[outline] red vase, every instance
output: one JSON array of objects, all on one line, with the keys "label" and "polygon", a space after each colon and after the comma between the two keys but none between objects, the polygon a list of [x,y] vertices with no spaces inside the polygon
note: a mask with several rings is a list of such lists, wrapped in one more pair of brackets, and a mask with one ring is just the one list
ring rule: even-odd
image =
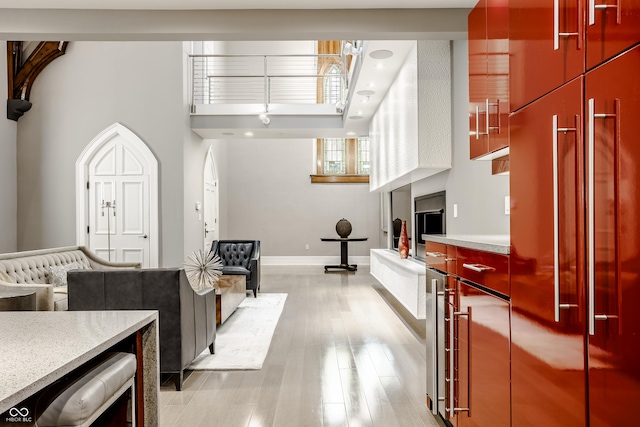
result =
[{"label": "red vase", "polygon": [[401,230],[398,249],[401,259],[405,259],[408,258],[409,252],[409,244],[406,226],[406,222],[407,221],[403,220]]}]

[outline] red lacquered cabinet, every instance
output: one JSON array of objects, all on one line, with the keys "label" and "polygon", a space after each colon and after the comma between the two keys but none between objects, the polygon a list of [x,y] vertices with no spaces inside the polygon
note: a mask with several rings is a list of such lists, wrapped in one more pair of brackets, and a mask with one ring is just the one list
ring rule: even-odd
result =
[{"label": "red lacquered cabinet", "polygon": [[636,76],[640,67],[640,45],[538,99],[512,115],[510,124],[511,198],[512,394],[513,426],[577,426],[604,427],[640,425],[640,413],[635,406],[640,399],[640,311],[635,305],[640,299],[640,229],[637,213],[640,209],[640,121],[637,117],[640,110],[640,82]]},{"label": "red lacquered cabinet", "polygon": [[640,0],[582,0],[586,6],[586,35],[587,39],[586,60],[586,70],[592,69],[599,64],[631,47],[640,41]]},{"label": "red lacquered cabinet", "polygon": [[513,114],[510,121],[511,161],[510,187],[511,195],[511,256],[512,348],[512,405],[514,426],[577,427],[586,425],[585,314],[583,214],[584,209],[583,164],[583,78],[578,78]]},{"label": "red lacquered cabinet", "polygon": [[577,7],[583,0],[509,0],[510,85],[510,111],[515,111],[523,106],[582,74],[585,70],[584,54],[585,50],[584,39],[584,18],[583,7]]},{"label": "red lacquered cabinet", "polygon": [[509,9],[507,0],[480,0],[470,13],[468,19],[469,49],[469,107],[470,129],[470,159],[481,158],[508,146],[509,82]]},{"label": "red lacquered cabinet", "polygon": [[468,282],[456,278],[449,281],[449,288],[446,293],[447,305],[445,309],[446,325],[448,329],[446,336],[446,377],[447,391],[446,395],[447,421],[457,427],[509,426],[511,417],[510,398],[510,309],[508,297],[487,290]]},{"label": "red lacquered cabinet", "polygon": [[640,224],[638,213],[640,209],[640,119],[640,45],[587,73],[585,81],[586,124],[587,228],[587,284],[588,302],[586,312],[588,327],[588,370],[590,427],[640,425],[640,412],[637,407],[640,397],[640,311],[637,306],[640,299]]}]

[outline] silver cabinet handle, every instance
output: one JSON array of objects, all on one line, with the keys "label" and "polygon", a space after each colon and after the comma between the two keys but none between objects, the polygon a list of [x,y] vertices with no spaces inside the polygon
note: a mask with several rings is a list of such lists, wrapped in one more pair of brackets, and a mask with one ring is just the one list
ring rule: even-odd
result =
[{"label": "silver cabinet handle", "polygon": [[560,302],[560,287],[559,254],[560,256],[559,243],[560,239],[559,232],[559,172],[558,167],[559,163],[558,158],[558,133],[576,132],[576,140],[579,140],[578,130],[579,124],[579,115],[575,116],[576,123],[574,128],[558,128],[558,115],[553,115],[552,120],[553,136],[552,134],[553,145],[552,149],[553,155],[553,223],[554,226],[553,241],[554,256],[553,258],[554,264],[554,318],[555,322],[560,322],[560,308],[566,308],[577,307],[577,304],[564,304]]},{"label": "silver cabinet handle", "polygon": [[589,25],[591,26],[595,25],[595,15],[596,9],[600,9],[605,10],[609,8],[613,8],[617,9],[617,13],[616,22],[619,25],[621,22],[621,9],[620,5],[619,0],[616,0],[616,5],[596,5],[596,0],[589,0]]},{"label": "silver cabinet handle", "polygon": [[[615,135],[614,145],[620,142],[620,100],[616,98],[614,102],[615,114],[595,114],[595,99],[591,97],[588,101],[588,141],[587,145],[588,163],[588,196],[589,200],[587,217],[588,249],[587,261],[588,271],[587,279],[588,285],[588,327],[590,335],[595,335],[595,320],[619,319],[618,331],[622,334],[622,325],[619,315],[601,314],[596,314],[595,299],[596,284],[595,279],[595,168],[595,119],[615,118]],[[617,288],[618,307],[621,307],[620,274],[620,260],[618,238],[615,242],[616,269],[615,277]],[[616,145],[615,152],[615,187],[616,211],[620,211],[618,204],[620,199],[619,190],[619,153]]]},{"label": "silver cabinet handle", "polygon": [[456,261],[456,258],[445,258],[445,261],[448,262],[452,261]]},{"label": "silver cabinet handle", "polygon": [[[471,307],[469,307],[469,312],[453,312],[449,322],[450,336],[450,347],[448,351],[450,363],[449,364],[449,400],[450,406],[448,409],[451,418],[453,418],[456,412],[466,412],[470,415],[470,404],[469,404],[467,408],[460,407],[456,407],[454,402],[455,394],[454,359],[454,351],[455,353],[454,344],[454,318],[461,316],[468,316],[469,322],[468,333],[470,334]],[[469,352],[468,359],[468,374],[470,377],[470,368],[471,364],[470,355],[470,335],[468,338]],[[468,395],[468,403],[470,403],[470,380],[467,387]]]},{"label": "silver cabinet handle", "polygon": [[560,32],[560,16],[559,0],[554,0],[554,8],[553,12],[554,24],[554,50],[559,50],[559,44],[560,36],[564,37],[577,36],[577,48],[578,50],[582,49],[583,32],[582,27],[582,23],[580,11],[582,9],[581,4],[581,0],[577,0],[577,32]]},{"label": "silver cabinet handle", "polygon": [[426,255],[430,257],[445,257],[446,255],[446,254],[438,252],[426,252]]},{"label": "silver cabinet handle", "polygon": [[469,264],[463,263],[463,267],[470,270],[477,272],[482,273],[486,271],[495,271],[495,269],[491,267],[480,264]]}]

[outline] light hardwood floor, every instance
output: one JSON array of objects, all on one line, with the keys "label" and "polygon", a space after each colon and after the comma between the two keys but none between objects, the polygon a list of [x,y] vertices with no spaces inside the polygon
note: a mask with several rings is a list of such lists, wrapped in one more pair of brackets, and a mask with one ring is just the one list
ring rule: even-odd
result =
[{"label": "light hardwood floor", "polygon": [[367,266],[360,266],[356,273],[324,273],[321,266],[262,266],[261,292],[287,292],[288,297],[262,369],[257,371],[194,371],[187,377],[182,392],[176,392],[171,382],[162,386],[160,393],[160,426],[288,427],[313,426],[433,426],[439,426],[425,406],[425,354],[424,340],[403,322],[379,292],[380,284],[370,275]]}]

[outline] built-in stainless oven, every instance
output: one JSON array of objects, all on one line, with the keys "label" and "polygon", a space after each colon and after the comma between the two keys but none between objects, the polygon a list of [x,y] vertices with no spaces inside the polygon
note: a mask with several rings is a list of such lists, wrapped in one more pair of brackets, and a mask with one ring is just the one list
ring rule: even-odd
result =
[{"label": "built-in stainless oven", "polygon": [[415,257],[419,259],[425,260],[425,250],[426,252],[425,242],[422,236],[425,234],[438,234],[442,235],[446,233],[446,225],[445,210],[446,206],[445,197],[445,191],[437,193],[416,197],[414,201],[414,223]]}]

